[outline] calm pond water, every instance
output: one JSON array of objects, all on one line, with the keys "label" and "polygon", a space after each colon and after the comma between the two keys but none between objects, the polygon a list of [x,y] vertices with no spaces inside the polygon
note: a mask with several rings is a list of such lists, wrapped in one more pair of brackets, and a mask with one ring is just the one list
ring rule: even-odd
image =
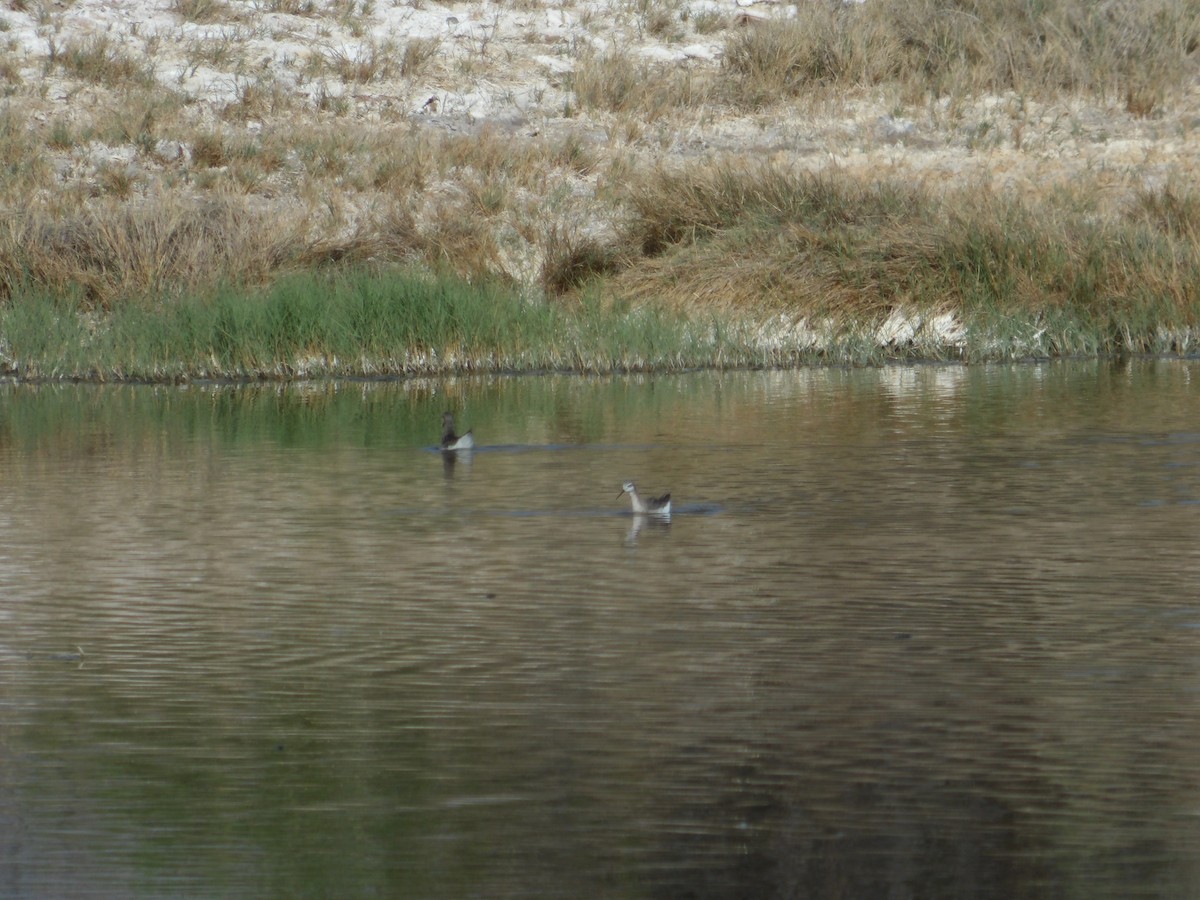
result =
[{"label": "calm pond water", "polygon": [[[9,897],[1197,898],[1200,882],[1200,361],[965,367],[938,366],[590,379],[558,377],[227,387],[6,386],[0,392],[0,896]],[[648,492],[673,491],[675,511],[669,525],[634,519],[619,486],[630,477]],[[432,448],[446,407],[474,430],[480,449],[451,463]]]}]

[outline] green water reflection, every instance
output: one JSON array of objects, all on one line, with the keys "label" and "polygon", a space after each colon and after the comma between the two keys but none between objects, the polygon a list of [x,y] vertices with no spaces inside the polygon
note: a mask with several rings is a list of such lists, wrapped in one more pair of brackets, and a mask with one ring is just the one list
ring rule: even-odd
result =
[{"label": "green water reflection", "polygon": [[[5,896],[1190,897],[1199,894],[1200,793],[1193,763],[1199,730],[1200,439],[1194,361],[999,367],[912,367],[591,379],[555,378],[189,387],[4,386],[0,399],[0,893]],[[639,526],[615,496],[625,478],[675,494],[672,523]],[[433,448],[443,408],[474,429],[482,448],[450,467]]]}]

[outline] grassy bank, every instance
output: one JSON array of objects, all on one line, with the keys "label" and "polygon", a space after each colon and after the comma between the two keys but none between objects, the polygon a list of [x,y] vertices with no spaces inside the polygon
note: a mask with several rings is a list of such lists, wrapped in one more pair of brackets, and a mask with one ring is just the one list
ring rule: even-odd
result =
[{"label": "grassy bank", "polygon": [[[68,231],[72,254],[42,252],[57,264],[50,279],[32,264],[12,268],[27,280],[9,283],[0,315],[0,351],[6,371],[25,377],[151,380],[545,370],[608,371],[723,366],[877,363],[889,359],[999,359],[1106,353],[1192,353],[1200,333],[1200,196],[1189,188],[1166,186],[1111,203],[1095,185],[1081,184],[1034,203],[984,189],[948,190],[760,164],[702,163],[649,169],[630,177],[611,201],[622,214],[609,236],[582,241],[562,253],[553,283],[536,292],[506,280],[423,274],[404,253],[389,253],[395,235],[360,232],[346,245],[312,244],[300,230],[281,229],[259,241],[243,216],[212,212],[164,220],[161,208],[137,217],[128,210],[97,228]],[[239,287],[215,280],[231,270],[245,276]],[[24,244],[28,262],[39,247]]]},{"label": "grassy bank", "polygon": [[557,370],[593,372],[685,368],[727,362],[742,365],[773,361],[752,355],[751,344],[714,325],[651,309],[614,308],[590,299],[567,305],[531,300],[504,286],[470,284],[451,277],[436,278],[403,272],[373,273],[352,270],[335,273],[308,273],[288,276],[261,290],[222,289],[158,302],[117,303],[104,312],[87,312],[68,298],[23,291],[0,309],[1,364],[7,373],[25,378],[165,381],[200,378],[281,378],[331,376],[376,376],[478,372]]},{"label": "grassy bank", "polygon": [[958,346],[966,358],[1089,353],[1193,352],[1200,318],[1200,196],[1189,186],[1143,189],[1114,205],[1096,183],[1084,182],[1032,202],[985,188],[942,190],[895,181],[853,179],[830,173],[816,175],[762,165],[705,164],[648,174],[630,189],[631,216],[625,240],[641,257],[611,279],[609,289],[627,303],[651,302],[677,309],[721,307],[755,315],[765,309],[816,324],[839,335],[874,329],[884,351],[906,355],[904,322],[948,316],[966,331]]},{"label": "grassy bank", "polygon": [[[11,52],[0,66],[0,368],[26,376],[158,379],[541,369],[598,370],[927,358],[982,359],[1100,353],[1193,353],[1200,324],[1200,196],[1193,186],[1200,171],[1200,0],[1138,2],[921,0],[802,4],[779,16],[756,7],[723,13],[689,0],[554,5],[519,0],[445,14],[418,2],[395,5],[192,3],[170,4],[179,29],[105,20],[107,5],[80,0],[58,11],[19,5],[0,13],[0,38]],[[21,45],[38,28],[53,29],[54,38]]]}]

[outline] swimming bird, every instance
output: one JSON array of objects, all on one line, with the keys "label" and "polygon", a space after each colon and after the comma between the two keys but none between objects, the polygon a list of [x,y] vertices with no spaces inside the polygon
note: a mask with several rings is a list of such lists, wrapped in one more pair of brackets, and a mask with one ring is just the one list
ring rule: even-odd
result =
[{"label": "swimming bird", "polygon": [[476,446],[471,429],[461,436],[456,434],[453,414],[448,411],[443,414],[443,429],[440,447],[445,451],[470,450]]},{"label": "swimming bird", "polygon": [[626,481],[623,485],[622,490],[618,497],[626,493],[630,495],[633,512],[638,515],[647,514],[665,517],[669,518],[671,509],[671,497],[670,493],[654,498],[644,500],[638,493],[633,482]]}]

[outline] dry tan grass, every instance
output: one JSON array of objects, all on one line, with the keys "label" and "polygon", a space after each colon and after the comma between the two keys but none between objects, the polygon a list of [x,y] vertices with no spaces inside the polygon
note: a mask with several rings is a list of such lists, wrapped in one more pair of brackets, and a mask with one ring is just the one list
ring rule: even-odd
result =
[{"label": "dry tan grass", "polygon": [[441,45],[440,38],[411,38],[405,44],[399,64],[399,71],[402,76],[409,79],[419,78],[429,70],[436,59]]},{"label": "dry tan grass", "polygon": [[23,80],[20,68],[16,60],[12,58],[10,54],[5,54],[0,60],[0,80],[8,85],[15,86],[20,85]]},{"label": "dry tan grass", "polygon": [[249,203],[232,198],[194,203],[173,201],[139,204],[110,201],[90,204],[72,216],[52,216],[36,212],[6,218],[0,237],[0,283],[6,296],[24,283],[65,296],[77,296],[89,307],[104,309],[119,298],[142,298],[210,287],[218,281],[257,283],[301,260],[313,243],[308,237],[308,223],[301,217],[289,221],[256,209]]},{"label": "dry tan grass", "polygon": [[641,121],[650,122],[669,116],[674,110],[702,108],[716,97],[712,74],[694,72],[687,68],[643,62],[622,51],[604,54],[587,54],[578,61],[569,82],[581,109],[620,113],[635,113]]},{"label": "dry tan grass", "polygon": [[52,48],[49,61],[69,74],[84,80],[113,87],[137,86],[148,87],[155,82],[150,66],[124,50],[117,41],[105,34],[66,42],[61,48]]},{"label": "dry tan grass", "polygon": [[1158,190],[1142,190],[1136,196],[1131,215],[1142,213],[1154,227],[1173,237],[1200,244],[1200,192],[1192,185],[1168,185]]},{"label": "dry tan grass", "polygon": [[[598,274],[613,278],[629,297],[687,303],[771,303],[810,294],[847,307],[852,297],[905,295],[913,265],[932,265],[930,246],[948,238],[911,211],[906,215],[849,189],[858,179],[818,179],[799,192],[787,164],[745,170],[712,161],[763,155],[817,168],[863,150],[858,168],[881,181],[868,116],[912,117],[920,141],[959,153],[944,170],[961,183],[974,171],[1018,169],[1069,140],[1101,161],[1077,190],[1128,198],[1131,189],[1173,172],[1175,188],[1148,191],[1131,206],[1157,241],[1196,241],[1186,159],[1194,128],[1183,115],[1173,127],[1164,116],[1196,76],[1200,0],[984,2],[803,3],[794,19],[738,25],[732,16],[702,15],[675,3],[624,2],[611,23],[591,8],[569,7],[578,29],[570,40],[532,30],[507,42],[491,18],[437,37],[382,43],[361,25],[351,41],[338,28],[371,12],[349,0],[323,5],[287,0],[229,6],[219,0],[175,0],[174,13],[190,22],[238,23],[237,29],[216,29],[177,54],[182,74],[146,80],[160,64],[148,44],[105,37],[63,40],[38,83],[16,85],[0,116],[0,213],[22,224],[22,244],[9,232],[0,261],[5,285],[24,276],[65,291],[75,278],[101,306],[126,293],[193,286],[212,278],[268,279],[292,266],[346,261],[419,262],[476,278],[500,277],[566,294]],[[267,11],[301,14],[336,36],[313,42],[328,52],[264,66],[251,41],[264,39]],[[527,66],[556,105],[522,93],[520,114],[487,122],[513,54],[535,51],[564,66]],[[647,61],[634,40],[657,38],[658,49],[723,33],[725,60]],[[895,258],[856,265],[856,283],[837,267],[871,228]],[[1106,144],[1113,138],[1142,139],[1141,126],[1157,141],[1140,162],[1113,163]],[[204,67],[229,71],[233,94],[191,94],[190,75]],[[245,235],[277,220],[288,224],[268,253]],[[614,50],[597,51],[591,37],[612,28]],[[664,158],[704,160],[685,169],[661,164]],[[445,101],[442,109],[412,109],[432,95]],[[502,8],[539,9],[538,0],[513,0]],[[889,214],[906,224],[895,234],[880,220]],[[176,218],[150,221],[152,203]],[[1025,114],[1039,96],[1054,109]],[[483,122],[470,110],[465,97],[483,104]],[[46,98],[60,95],[80,98],[67,107]],[[222,251],[215,221],[230,229]],[[1016,293],[1044,289],[1035,278]],[[889,144],[903,160],[904,137]],[[235,211],[213,218],[209,204]]]},{"label": "dry tan grass", "polygon": [[552,297],[566,295],[586,286],[597,277],[612,275],[628,265],[617,245],[583,233],[578,227],[564,222],[551,222],[546,228],[539,241],[543,256],[538,279],[539,287]]},{"label": "dry tan grass", "polygon": [[[928,247],[926,223],[915,218],[921,201],[896,185],[883,186],[837,176],[814,176],[762,164],[718,163],[652,171],[633,179],[627,191],[630,216],[623,238],[644,257],[614,280],[613,293],[629,301],[662,303],[676,309],[700,308],[755,309],[786,307],[813,315],[867,315],[895,301],[916,248]],[[866,233],[900,263],[897,271],[881,260],[851,259],[857,239]]]},{"label": "dry tan grass", "polygon": [[773,308],[846,322],[882,320],[894,309],[950,310],[967,316],[989,311],[1035,318],[1049,310],[1069,310],[1077,319],[1142,324],[1150,316],[1194,323],[1200,278],[1200,206],[1195,197],[1168,189],[1144,193],[1132,206],[1105,212],[1098,206],[1095,185],[1079,185],[1071,195],[1032,205],[980,188],[938,192],[898,182],[870,182],[834,175],[821,176],[763,165],[706,163],[645,175],[631,183],[626,241],[643,254],[612,280],[613,295],[632,302],[662,304],[678,309],[721,308],[753,312]]},{"label": "dry tan grass", "polygon": [[395,44],[387,41],[380,43],[369,41],[354,47],[337,47],[329,49],[323,58],[325,63],[321,72],[328,71],[342,81],[351,84],[362,84],[389,79],[403,68],[401,54]]},{"label": "dry tan grass", "polygon": [[775,98],[833,86],[845,90],[886,83],[898,86],[902,95],[916,100],[925,94],[962,96],[1010,90],[1033,96],[1053,96],[1068,92],[1126,98],[1129,111],[1146,116],[1163,96],[1179,91],[1197,72],[1197,50],[1200,46],[1200,4],[1192,0],[1123,0],[1094,4],[1070,0],[1051,0],[1033,5],[1017,0],[980,3],[973,0],[902,0],[893,3],[839,4],[809,3],[798,5],[796,18],[754,24],[735,33],[727,42],[724,63],[736,79],[737,94],[747,102],[768,106]]},{"label": "dry tan grass", "polygon": [[393,199],[402,199],[416,195],[426,188],[436,169],[434,142],[430,137],[416,132],[401,141],[390,135],[382,135],[379,143],[369,154],[369,165],[366,170],[370,187]]},{"label": "dry tan grass", "polygon": [[0,158],[3,162],[0,166],[0,182],[6,195],[13,198],[27,198],[52,185],[53,173],[33,131],[28,128],[25,120],[9,108],[0,109]]},{"label": "dry tan grass", "polygon": [[269,75],[239,78],[234,81],[235,99],[221,109],[222,118],[232,121],[259,120],[286,114],[296,110],[300,102],[293,92]]},{"label": "dry tan grass", "polygon": [[225,0],[171,0],[169,9],[184,20],[200,24],[208,24],[220,22],[229,23],[246,21],[246,14],[233,6]]},{"label": "dry tan grass", "polygon": [[[488,127],[468,135],[439,135],[421,130],[354,127],[332,130],[307,124],[250,138],[242,128],[219,123],[195,130],[186,146],[190,189],[163,194],[148,184],[149,173],[139,162],[100,161],[79,195],[56,194],[56,202],[12,217],[0,246],[0,268],[6,293],[20,282],[59,292],[82,291],[89,306],[106,307],[120,298],[205,289],[222,280],[253,282],[268,280],[298,266],[334,262],[421,263],[475,280],[510,277],[514,271],[530,271],[551,290],[564,290],[582,280],[585,272],[612,268],[600,259],[599,243],[562,224],[539,199],[553,182],[568,180],[594,168],[593,154],[571,132],[551,141],[518,138]],[[0,205],[12,212],[21,207],[21,192],[54,184],[37,134],[10,116],[0,119],[0,147],[12,164]],[[279,220],[276,195],[295,194],[299,201]],[[64,130],[57,140],[70,152],[81,152],[74,137]],[[508,232],[508,249],[501,250],[497,231]]]}]

